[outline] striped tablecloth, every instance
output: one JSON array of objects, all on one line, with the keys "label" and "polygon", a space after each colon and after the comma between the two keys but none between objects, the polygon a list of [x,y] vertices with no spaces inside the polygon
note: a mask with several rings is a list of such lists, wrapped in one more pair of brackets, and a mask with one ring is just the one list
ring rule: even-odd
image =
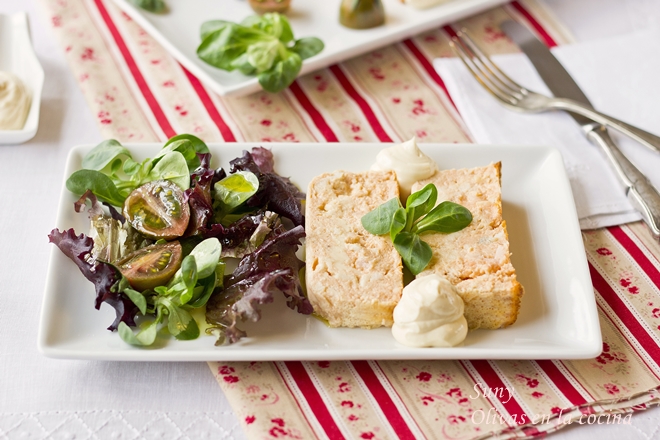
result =
[{"label": "striped tablecloth", "polygon": [[[660,246],[652,240],[643,225],[636,223],[582,233],[597,301],[604,343],[602,355],[590,360],[496,361],[381,361],[208,363],[249,438],[480,438],[499,434],[500,438],[537,436],[573,423],[622,423],[632,413],[660,400]],[[498,23],[512,17],[531,28],[550,46],[570,42],[560,23],[532,0],[521,0],[304,76],[281,94],[256,93],[243,98],[221,98],[210,91],[109,0],[40,0],[104,136],[132,142],[162,141],[178,133],[193,133],[208,142],[397,142],[416,136],[420,142],[461,143],[471,140],[430,60],[451,55],[447,40],[456,28],[465,26],[490,54],[518,51],[499,29]],[[478,392],[475,383],[496,393],[486,396]]]}]

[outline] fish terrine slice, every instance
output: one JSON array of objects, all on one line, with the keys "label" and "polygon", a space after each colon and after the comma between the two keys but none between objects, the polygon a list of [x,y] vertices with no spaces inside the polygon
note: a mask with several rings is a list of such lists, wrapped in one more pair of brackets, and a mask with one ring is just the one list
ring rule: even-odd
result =
[{"label": "fish terrine slice", "polygon": [[395,173],[391,171],[371,171],[356,173],[341,170],[316,176],[309,185],[306,202],[306,282],[308,297],[317,315],[326,320],[331,327],[350,327],[373,328],[393,325],[393,310],[401,297],[403,286],[402,264],[401,259],[388,236],[375,236],[364,229],[360,221],[363,216],[386,201],[399,196],[399,189]]},{"label": "fish terrine slice", "polygon": [[471,211],[473,219],[470,225],[462,230],[451,234],[436,233],[424,234],[421,238],[429,244],[433,252],[432,259],[427,267],[418,277],[433,273],[446,277],[455,287],[465,303],[465,315],[469,328],[495,329],[509,326],[516,321],[524,288],[517,280],[516,273],[511,261],[506,223],[502,217],[501,186],[501,162],[483,167],[437,171],[431,178],[415,183],[412,191],[417,191],[430,182],[438,188],[438,203],[447,200],[463,205]]}]

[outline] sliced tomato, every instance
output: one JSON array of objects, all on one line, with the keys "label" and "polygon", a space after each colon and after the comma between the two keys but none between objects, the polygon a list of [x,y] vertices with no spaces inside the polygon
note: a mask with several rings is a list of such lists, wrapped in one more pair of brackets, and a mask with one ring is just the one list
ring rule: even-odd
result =
[{"label": "sliced tomato", "polygon": [[188,204],[184,199],[183,191],[173,182],[166,180],[159,180],[146,183],[133,191],[125,200],[123,210],[124,215],[134,228],[149,238],[170,240],[182,236],[186,230],[190,217],[190,210]]},{"label": "sliced tomato", "polygon": [[117,267],[133,288],[139,291],[150,289],[168,282],[180,267],[182,260],[182,247],[178,241],[174,241],[168,243],[151,245],[138,250],[128,255],[117,263]]}]

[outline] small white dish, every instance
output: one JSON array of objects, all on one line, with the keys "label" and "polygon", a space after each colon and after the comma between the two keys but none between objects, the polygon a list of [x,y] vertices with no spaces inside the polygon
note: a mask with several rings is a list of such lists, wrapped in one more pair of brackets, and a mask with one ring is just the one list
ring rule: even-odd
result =
[{"label": "small white dish", "polygon": [[28,89],[31,97],[30,109],[23,128],[19,130],[0,130],[0,145],[13,145],[25,142],[34,137],[38,128],[41,96],[44,80],[44,72],[35,54],[30,37],[28,18],[26,12],[20,12],[12,15],[0,14],[0,71],[6,71],[12,73],[22,80]]},{"label": "small white dish", "polygon": [[[593,358],[601,352],[602,342],[594,294],[570,186],[559,151],[548,147],[426,144],[419,146],[444,169],[483,166],[496,161],[502,161],[502,186],[503,216],[507,223],[514,266],[525,291],[519,316],[515,324],[505,329],[471,331],[462,346],[450,348],[410,348],[396,343],[389,328],[370,330],[326,327],[320,320],[289,310],[281,299],[263,307],[261,322],[240,325],[250,336],[232,346],[214,347],[214,337],[203,335],[194,341],[179,341],[171,338],[160,348],[140,349],[124,343],[116,332],[112,333],[105,329],[114,319],[114,310],[104,304],[99,311],[94,309],[94,287],[59,249],[52,245],[37,346],[45,356],[58,358],[139,361],[197,361],[332,360],[363,359],[558,359]],[[353,171],[367,170],[384,144],[268,144],[274,153],[276,170],[304,189],[313,177],[324,172],[342,169]],[[74,228],[77,234],[88,232],[89,222],[86,214],[76,214],[72,206],[76,199],[63,185],[56,225],[60,229]],[[255,144],[212,144],[213,166],[224,165]],[[65,176],[80,168],[82,158],[92,147],[73,147],[68,158]],[[136,160],[153,157],[162,146],[154,144],[127,145]]]},{"label": "small white dish", "polygon": [[[485,10],[509,0],[453,0],[425,10],[416,9],[397,0],[383,0],[386,14],[385,25],[365,30],[355,30],[344,27],[339,22],[339,1],[309,0],[293,0],[287,15],[296,38],[316,36],[326,44],[322,52],[304,61],[300,75],[310,72],[412,36]],[[150,13],[135,6],[128,0],[113,0],[120,8],[153,37],[176,59],[192,73],[218,94],[240,96],[259,91],[261,87],[255,76],[246,76],[237,71],[229,72],[210,66],[197,57],[196,50],[200,42],[199,30],[203,22],[217,19],[238,22],[255,13],[249,6],[247,0],[166,0],[169,11],[163,14]]]}]

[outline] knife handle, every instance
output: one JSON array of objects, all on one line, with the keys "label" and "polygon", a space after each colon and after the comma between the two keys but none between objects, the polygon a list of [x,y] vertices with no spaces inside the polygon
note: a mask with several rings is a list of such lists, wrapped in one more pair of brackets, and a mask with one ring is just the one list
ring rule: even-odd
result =
[{"label": "knife handle", "polygon": [[623,134],[628,136],[648,148],[656,152],[660,152],[660,137],[639,128],[597,111],[590,107],[573,100],[564,98],[555,98],[552,103],[553,107],[559,109],[579,114],[590,119],[599,124],[609,127],[618,131]]},{"label": "knife handle", "polygon": [[594,124],[586,132],[587,138],[593,143],[601,147],[609,160],[621,182],[626,188],[626,195],[633,206],[641,215],[656,240],[660,241],[660,194],[643,173],[629,161],[610,137],[605,127]]}]

